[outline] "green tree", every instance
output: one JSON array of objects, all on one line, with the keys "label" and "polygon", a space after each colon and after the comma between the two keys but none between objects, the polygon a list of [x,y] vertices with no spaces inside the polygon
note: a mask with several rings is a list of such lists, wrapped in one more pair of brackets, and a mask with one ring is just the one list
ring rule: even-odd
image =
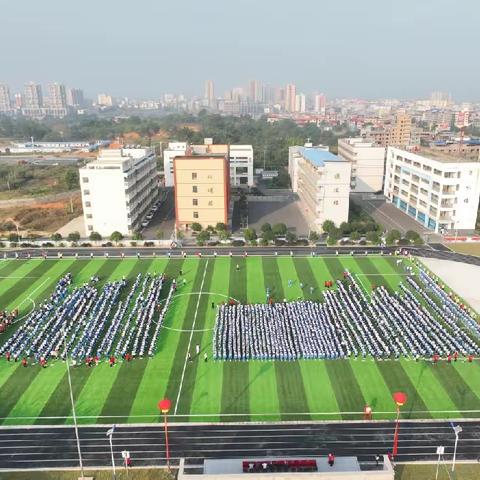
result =
[{"label": "green tree", "polygon": [[65,174],[65,178],[64,178],[66,186],[68,190],[78,189],[79,187],[79,178],[78,171],[76,170],[68,170]]},{"label": "green tree", "polygon": [[392,245],[396,243],[401,237],[401,235],[399,231],[394,229],[387,233],[386,240],[387,245]]},{"label": "green tree", "polygon": [[227,229],[227,228],[226,224],[222,222],[218,222],[215,227],[215,229],[217,232],[226,231]]},{"label": "green tree", "polygon": [[273,224],[272,231],[275,236],[284,236],[287,232],[287,226],[284,224],[286,223],[278,223],[274,225]]},{"label": "green tree", "polygon": [[80,239],[80,233],[77,231],[76,231],[68,234],[67,239],[68,241],[73,242],[78,242]]},{"label": "green tree", "polygon": [[378,244],[380,242],[380,238],[379,234],[375,231],[369,231],[368,233],[367,231],[366,237],[367,241],[368,241],[374,244]]},{"label": "green tree", "polygon": [[340,230],[343,235],[347,235],[352,232],[352,228],[350,224],[347,222],[342,222],[339,227]]},{"label": "green tree", "polygon": [[138,241],[143,239],[143,234],[139,231],[135,231],[132,236],[132,239]]},{"label": "green tree", "polygon": [[357,231],[353,231],[355,232],[351,232],[350,237],[351,240],[356,241],[360,240],[361,236],[361,234]]},{"label": "green tree", "polygon": [[287,231],[286,235],[285,235],[287,243],[294,243],[296,241],[297,237],[293,232],[289,231]]},{"label": "green tree", "polygon": [[124,237],[122,233],[118,231],[114,231],[110,236],[110,240],[116,243],[120,242]]},{"label": "green tree", "polygon": [[317,232],[313,231],[310,231],[309,238],[310,242],[317,242],[319,240],[319,236]]},{"label": "green tree", "polygon": [[57,233],[53,233],[50,238],[52,239],[50,240],[57,241],[61,241],[63,237],[62,236],[60,233],[56,232]]},{"label": "green tree", "polygon": [[250,242],[253,240],[254,240],[258,237],[254,228],[248,228],[244,230],[244,235],[245,241]]},{"label": "green tree", "polygon": [[196,238],[198,246],[199,245],[204,245],[210,238],[210,233],[208,230],[204,230],[200,232],[199,232]]},{"label": "green tree", "polygon": [[415,241],[416,239],[420,237],[420,236],[417,232],[412,230],[408,230],[405,235],[405,239],[406,238],[411,241]]},{"label": "green tree", "polygon": [[195,222],[191,224],[191,229],[195,232],[200,232],[202,229],[201,223]]},{"label": "green tree", "polygon": [[218,236],[220,240],[225,241],[229,239],[230,237],[230,232],[227,230],[221,230],[218,232]]},{"label": "green tree", "polygon": [[261,231],[264,232],[271,231],[272,229],[271,224],[267,222],[265,223],[261,226]]},{"label": "green tree", "polygon": [[93,241],[101,241],[102,239],[102,237],[98,232],[92,231],[89,236],[89,239]]},{"label": "green tree", "polygon": [[424,240],[420,237],[414,239],[414,244],[417,246],[423,245],[424,244]]},{"label": "green tree", "polygon": [[18,242],[20,238],[18,234],[16,233],[10,233],[7,238],[9,242]]},{"label": "green tree", "polygon": [[335,225],[333,221],[329,220],[325,220],[322,225],[322,228],[323,232],[328,233],[326,234],[330,233],[331,230],[335,228]]},{"label": "green tree", "polygon": [[261,238],[267,242],[268,243],[274,240],[275,237],[272,230],[267,230],[262,233]]},{"label": "green tree", "polygon": [[329,235],[327,239],[327,245],[332,246],[337,244],[338,239]]}]

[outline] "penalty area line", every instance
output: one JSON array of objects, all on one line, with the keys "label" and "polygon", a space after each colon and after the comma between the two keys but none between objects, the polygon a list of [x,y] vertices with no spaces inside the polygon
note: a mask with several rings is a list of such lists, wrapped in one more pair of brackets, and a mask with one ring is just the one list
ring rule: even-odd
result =
[{"label": "penalty area line", "polygon": [[206,275],[209,260],[207,260],[204,271],[199,293],[198,292],[198,297],[192,325],[192,329],[190,333],[188,347],[186,352],[184,364],[181,379],[180,385],[178,393],[175,404],[174,415],[178,414],[177,413],[178,405],[182,390],[186,368],[188,360],[188,356],[191,348],[191,343],[195,329],[195,325],[198,313],[199,304],[202,297],[202,292]]}]

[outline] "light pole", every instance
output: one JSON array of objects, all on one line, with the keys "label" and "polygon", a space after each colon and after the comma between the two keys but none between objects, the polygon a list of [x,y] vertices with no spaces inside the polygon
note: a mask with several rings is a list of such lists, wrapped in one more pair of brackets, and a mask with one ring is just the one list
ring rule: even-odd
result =
[{"label": "light pole", "polygon": [[106,434],[109,439],[110,448],[111,452],[112,472],[114,480],[116,479],[116,473],[114,457],[112,440],[113,434],[115,430],[116,425],[113,425],[111,429],[108,430]]},{"label": "light pole", "polygon": [[171,402],[169,399],[165,398],[158,403],[158,407],[164,416],[164,431],[165,435],[166,453],[167,468],[170,470],[170,456],[168,436],[168,430],[167,415],[171,407]]},{"label": "light pole", "polygon": [[408,397],[406,393],[402,392],[395,392],[393,395],[393,399],[396,405],[397,409],[397,414],[395,428],[394,437],[394,441],[392,454],[395,459],[398,452],[399,426],[400,426],[399,422],[400,416],[400,407],[406,403]]},{"label": "light pole", "polygon": [[76,438],[77,447],[82,480],[84,477],[83,461],[82,457],[80,443],[78,427],[76,414],[75,405],[73,394],[69,364],[67,342],[67,333],[65,327],[63,327],[62,331],[64,339],[64,348],[65,358],[67,370],[67,374],[69,389],[71,403],[73,422],[74,420],[74,427]]},{"label": "light pole", "polygon": [[456,455],[458,442],[459,438],[459,434],[463,431],[462,427],[458,425],[454,426],[453,423],[451,423],[453,430],[455,434],[455,441],[453,459],[452,467],[452,471],[453,473],[455,469]]}]

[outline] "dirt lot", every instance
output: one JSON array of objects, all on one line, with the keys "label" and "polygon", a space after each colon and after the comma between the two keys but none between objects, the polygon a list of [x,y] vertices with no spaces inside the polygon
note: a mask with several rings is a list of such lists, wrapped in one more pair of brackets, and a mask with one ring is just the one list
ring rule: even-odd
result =
[{"label": "dirt lot", "polygon": [[467,254],[478,256],[480,256],[480,242],[472,243],[465,243],[461,242],[463,243],[450,243],[446,244],[447,247],[457,252]]}]

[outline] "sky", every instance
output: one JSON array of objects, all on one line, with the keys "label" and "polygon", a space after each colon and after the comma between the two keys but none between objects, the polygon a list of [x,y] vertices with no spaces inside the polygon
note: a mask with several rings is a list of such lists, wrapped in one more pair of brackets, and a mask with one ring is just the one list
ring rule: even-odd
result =
[{"label": "sky", "polygon": [[206,78],[214,80],[216,96],[230,88],[245,85],[253,78],[275,86],[294,82],[300,92],[324,92],[330,97],[385,98],[425,98],[434,90],[450,92],[457,101],[480,101],[480,63],[478,58],[480,5],[478,0],[307,0],[83,0],[79,2],[64,0],[2,1],[0,37],[0,83],[8,83],[13,91],[20,91],[24,83],[31,80],[44,84],[57,81],[72,87],[83,88],[91,97],[101,92],[134,98],[156,98],[165,93],[184,93],[188,95],[202,95]]}]

